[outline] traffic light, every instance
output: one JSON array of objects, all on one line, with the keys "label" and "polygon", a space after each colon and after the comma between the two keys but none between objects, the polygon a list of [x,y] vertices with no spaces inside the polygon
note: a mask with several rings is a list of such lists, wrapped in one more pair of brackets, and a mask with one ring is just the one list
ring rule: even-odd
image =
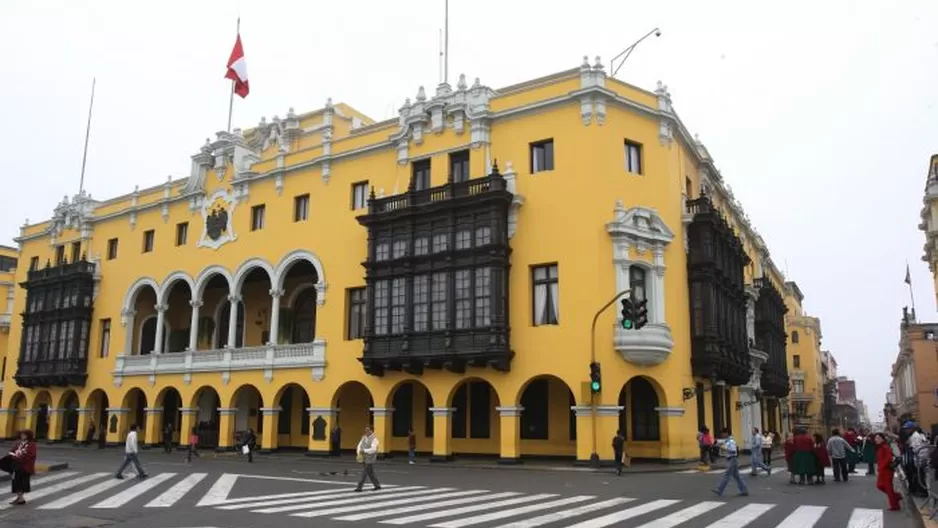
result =
[{"label": "traffic light", "polygon": [[590,362],[590,388],[592,394],[598,394],[601,390],[601,377],[600,364],[597,362]]},{"label": "traffic light", "polygon": [[636,314],[634,320],[634,329],[638,330],[639,329],[646,325],[648,321],[647,316],[648,312],[647,307],[647,300],[641,300],[637,305],[636,310]]},{"label": "traffic light", "polygon": [[627,330],[632,329],[633,325],[634,317],[634,310],[633,305],[630,299],[626,298],[621,300],[622,309],[621,313],[622,321],[622,327]]}]

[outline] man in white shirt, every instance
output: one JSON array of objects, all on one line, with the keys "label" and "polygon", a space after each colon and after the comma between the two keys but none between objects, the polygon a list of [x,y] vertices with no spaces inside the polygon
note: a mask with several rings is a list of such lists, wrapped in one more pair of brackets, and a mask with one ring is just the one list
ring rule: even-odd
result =
[{"label": "man in white shirt", "polygon": [[751,442],[751,476],[757,476],[760,469],[761,469],[771,476],[771,468],[764,463],[762,450],[764,445],[764,438],[758,428],[753,428]]},{"label": "man in white shirt", "polygon": [[124,479],[123,473],[127,466],[133,463],[137,472],[137,478],[142,479],[147,478],[147,474],[141,465],[138,458],[137,425],[133,423],[130,427],[130,431],[127,436],[125,443],[125,457],[123,462],[115,476],[116,479]]},{"label": "man in white shirt", "polygon": [[366,479],[370,479],[375,491],[382,489],[374,472],[374,464],[376,461],[379,442],[370,427],[365,427],[364,434],[357,446],[356,452],[360,462],[363,466],[363,470],[357,488],[353,491],[361,492]]},{"label": "man in white shirt", "polygon": [[727,462],[727,466],[719,484],[713,491],[718,497],[722,495],[730,479],[733,478],[736,482],[741,496],[749,496],[748,490],[740,475],[738,464],[738,446],[728,429],[724,428],[722,432],[720,441],[721,449],[725,454]]}]

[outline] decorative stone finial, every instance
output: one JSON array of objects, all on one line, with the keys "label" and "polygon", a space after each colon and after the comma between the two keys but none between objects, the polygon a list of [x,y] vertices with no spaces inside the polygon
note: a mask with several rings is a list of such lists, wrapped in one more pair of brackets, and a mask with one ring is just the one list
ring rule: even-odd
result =
[{"label": "decorative stone finial", "polygon": [[167,184],[171,183],[172,179],[172,177],[171,175],[167,175]]},{"label": "decorative stone finial", "polygon": [[695,143],[696,143],[699,145],[703,144],[702,143],[699,137],[699,133],[695,133],[694,136]]},{"label": "decorative stone finial", "polygon": [[467,84],[465,74],[460,74],[459,77],[457,84],[457,89],[460,90],[464,90],[467,88]]},{"label": "decorative stone finial", "polygon": [[28,226],[30,222],[28,217],[26,217],[24,221],[24,226]]},{"label": "decorative stone finial", "polygon": [[243,136],[243,132],[241,128],[234,128],[232,133],[234,136],[241,137]]},{"label": "decorative stone finial", "polygon": [[473,88],[476,88],[481,87],[480,79],[479,77],[475,77],[474,81]]},{"label": "decorative stone finial", "polygon": [[495,158],[493,164],[491,176],[501,176],[499,172],[499,170],[497,162],[497,158]]},{"label": "decorative stone finial", "polygon": [[206,137],[205,142],[205,146],[210,145],[211,141],[210,138]]},{"label": "decorative stone finial", "polygon": [[589,56],[585,55],[583,57],[583,61],[581,65],[581,68],[590,68],[588,57]]},{"label": "decorative stone finial", "polygon": [[331,97],[328,97],[326,103],[325,108],[329,109],[333,108],[333,101]]},{"label": "decorative stone finial", "polygon": [[294,107],[289,107],[287,114],[287,118],[292,119],[296,117]]},{"label": "decorative stone finial", "polygon": [[416,98],[417,102],[422,102],[426,100],[426,95],[424,86],[421,85],[418,90],[418,91]]},{"label": "decorative stone finial", "polygon": [[134,191],[132,192],[137,193],[139,192],[139,185],[135,185],[134,187]]},{"label": "decorative stone finial", "polygon": [[603,65],[601,61],[601,59],[599,55],[598,54],[595,58],[595,63],[593,67],[596,70],[601,70],[603,69]]},{"label": "decorative stone finial", "polygon": [[260,126],[266,126],[267,122],[266,117],[264,116],[262,116],[260,122]]},{"label": "decorative stone finial", "polygon": [[280,122],[279,116],[278,115],[274,115],[272,119],[272,123],[276,124]]}]

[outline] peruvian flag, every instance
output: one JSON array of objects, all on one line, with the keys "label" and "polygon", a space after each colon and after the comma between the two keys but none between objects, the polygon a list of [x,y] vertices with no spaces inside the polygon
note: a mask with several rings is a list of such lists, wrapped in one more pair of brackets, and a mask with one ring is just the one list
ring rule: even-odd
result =
[{"label": "peruvian flag", "polygon": [[227,66],[226,78],[231,79],[234,83],[234,92],[244,99],[249,94],[249,87],[247,69],[240,34],[238,34],[235,44],[230,56]]}]

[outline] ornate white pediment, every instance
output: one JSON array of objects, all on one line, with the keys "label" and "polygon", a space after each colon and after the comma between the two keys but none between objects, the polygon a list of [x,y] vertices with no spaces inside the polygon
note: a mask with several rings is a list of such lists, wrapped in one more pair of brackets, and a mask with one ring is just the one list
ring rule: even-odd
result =
[{"label": "ornate white pediment", "polygon": [[614,212],[615,219],[606,226],[608,233],[615,239],[623,239],[629,243],[650,246],[667,245],[673,240],[674,234],[654,209],[638,206],[626,210],[621,200],[617,200]]}]

